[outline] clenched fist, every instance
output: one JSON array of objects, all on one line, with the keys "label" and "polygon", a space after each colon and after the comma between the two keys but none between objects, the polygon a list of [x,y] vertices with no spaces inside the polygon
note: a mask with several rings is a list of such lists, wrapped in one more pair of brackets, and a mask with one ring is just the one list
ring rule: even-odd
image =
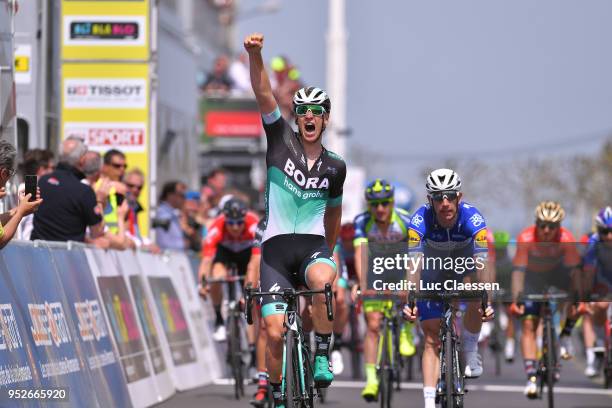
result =
[{"label": "clenched fist", "polygon": [[264,38],[263,34],[258,33],[254,33],[247,36],[244,41],[244,47],[248,53],[257,52],[261,50],[263,46]]}]

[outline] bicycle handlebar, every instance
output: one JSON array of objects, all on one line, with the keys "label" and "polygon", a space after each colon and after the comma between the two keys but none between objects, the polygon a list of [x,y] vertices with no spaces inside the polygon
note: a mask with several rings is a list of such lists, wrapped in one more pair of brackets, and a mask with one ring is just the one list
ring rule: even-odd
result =
[{"label": "bicycle handlebar", "polygon": [[269,296],[280,296],[287,301],[288,301],[300,296],[305,297],[324,293],[327,312],[327,317],[329,321],[333,321],[333,304],[332,306],[333,295],[332,288],[330,283],[326,283],[324,289],[320,290],[309,290],[297,291],[292,288],[286,288],[277,292],[264,292],[260,291],[260,288],[252,288],[250,284],[247,285],[245,289],[245,298],[246,306],[245,310],[247,322],[250,326],[253,322],[252,315],[252,301],[254,297]]},{"label": "bicycle handlebar", "polygon": [[246,277],[246,275],[241,275],[239,276],[230,276],[222,278],[216,278],[208,279],[205,281],[207,284],[214,283],[231,283],[240,281],[244,281]]},{"label": "bicycle handlebar", "polygon": [[410,291],[408,298],[408,304],[411,309],[415,306],[416,299],[442,301],[448,301],[456,299],[464,300],[465,299],[476,299],[480,297],[483,314],[488,305],[488,293],[485,289],[480,291],[454,291],[432,292],[418,292]]}]

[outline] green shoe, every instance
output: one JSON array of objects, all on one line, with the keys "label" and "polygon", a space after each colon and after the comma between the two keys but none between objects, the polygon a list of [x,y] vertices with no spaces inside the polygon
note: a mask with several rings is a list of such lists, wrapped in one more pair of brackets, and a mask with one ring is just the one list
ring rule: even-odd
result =
[{"label": "green shoe", "polygon": [[316,386],[322,388],[326,388],[330,385],[334,378],[334,376],[330,369],[329,361],[326,356],[315,356],[314,367],[314,380]]},{"label": "green shoe", "polygon": [[367,383],[362,392],[361,395],[367,402],[372,402],[377,400],[379,384],[376,382],[370,382],[372,383]]},{"label": "green shoe", "polygon": [[416,350],[414,344],[413,345],[412,325],[405,324],[400,330],[399,347],[400,354],[405,357],[409,357],[415,354]]}]

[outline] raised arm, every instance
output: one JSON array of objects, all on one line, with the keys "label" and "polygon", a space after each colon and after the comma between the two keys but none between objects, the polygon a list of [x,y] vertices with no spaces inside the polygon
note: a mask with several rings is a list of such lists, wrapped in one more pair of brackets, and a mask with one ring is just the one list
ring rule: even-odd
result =
[{"label": "raised arm", "polygon": [[277,109],[277,103],[273,95],[272,87],[267,73],[265,69],[261,52],[264,40],[264,36],[259,33],[254,33],[247,36],[244,41],[244,46],[249,56],[250,74],[252,88],[255,94],[260,111],[264,115],[272,113]]}]

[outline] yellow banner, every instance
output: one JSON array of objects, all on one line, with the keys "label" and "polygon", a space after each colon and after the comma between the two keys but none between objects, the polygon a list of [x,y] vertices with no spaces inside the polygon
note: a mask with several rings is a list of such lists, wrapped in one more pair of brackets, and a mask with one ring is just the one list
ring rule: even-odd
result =
[{"label": "yellow banner", "polygon": [[62,60],[149,60],[149,0],[99,1],[86,1],[62,0],[61,28]]},{"label": "yellow banner", "polygon": [[139,217],[139,224],[143,235],[148,235],[149,179],[149,162],[148,155],[150,139],[149,118],[150,91],[149,70],[148,64],[102,63],[98,64],[80,63],[76,64],[64,63],[62,67],[62,81],[61,86],[62,102],[62,118],[61,123],[62,137],[75,136],[84,139],[90,149],[98,151],[103,154],[112,148],[118,149],[126,154],[128,170],[137,166],[145,175],[145,184],[138,201],[144,208]]}]

